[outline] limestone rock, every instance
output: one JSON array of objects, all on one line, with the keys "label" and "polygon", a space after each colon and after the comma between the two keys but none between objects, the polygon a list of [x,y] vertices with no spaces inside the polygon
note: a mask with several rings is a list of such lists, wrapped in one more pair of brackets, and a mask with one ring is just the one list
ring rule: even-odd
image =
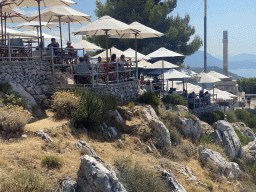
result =
[{"label": "limestone rock", "polygon": [[123,119],[119,112],[116,110],[115,111],[116,115],[116,119],[118,123],[122,124],[123,123]]},{"label": "limestone rock", "polygon": [[146,105],[142,111],[141,112],[144,119],[148,122],[149,122],[154,119],[158,119],[158,115],[157,117],[155,110],[149,105]]},{"label": "limestone rock", "polygon": [[62,188],[63,192],[76,192],[77,190],[77,182],[73,180],[71,179],[73,178],[67,177],[66,177],[62,184]]},{"label": "limestone rock", "polygon": [[78,171],[77,188],[79,192],[94,192],[98,191],[105,192],[126,192],[126,190],[123,186],[118,180],[116,176],[114,171],[110,171],[106,168],[100,163],[98,162],[93,158],[87,155],[86,155],[81,158],[81,162],[80,167]]},{"label": "limestone rock", "polygon": [[164,178],[168,183],[171,188],[171,191],[180,192],[186,192],[185,188],[179,183],[178,182],[175,177],[172,173],[171,170],[163,170],[162,173],[163,180]]},{"label": "limestone rock", "polygon": [[242,172],[239,167],[237,163],[232,162],[230,163],[226,161],[224,157],[222,157],[220,153],[213,151],[202,146],[200,146],[199,149],[199,157],[202,163],[205,164],[213,163],[216,167],[216,174],[220,175],[221,176],[225,176],[229,178],[234,179],[238,177],[238,176],[242,174]]},{"label": "limestone rock", "polygon": [[203,121],[199,120],[199,124],[200,124],[202,131],[201,129],[202,134],[212,134],[210,133],[214,132],[214,128],[210,125],[207,123]]},{"label": "limestone rock", "polygon": [[171,142],[170,135],[169,131],[164,124],[164,123],[157,119],[152,119],[149,124],[149,127],[153,129],[153,141],[156,147],[156,148],[160,149],[164,149],[169,147],[170,145],[171,147]]},{"label": "limestone rock", "polygon": [[100,130],[105,134],[111,138],[114,138],[118,136],[118,133],[116,128],[114,127],[108,127],[104,122],[103,125],[100,125]]},{"label": "limestone rock", "polygon": [[11,83],[13,82],[7,82],[12,86],[12,90],[19,93],[22,96],[28,99],[27,107],[28,109],[32,109],[32,106],[38,105],[37,104],[35,100],[29,93],[25,91],[23,87],[19,84]]},{"label": "limestone rock", "polygon": [[96,152],[84,141],[80,141],[74,144],[80,149],[87,148],[90,152],[91,154],[97,156]]},{"label": "limestone rock", "polygon": [[252,164],[256,162],[256,140],[253,141],[249,143],[247,144],[249,145],[243,146],[242,150],[244,151],[242,152],[244,157],[245,157],[245,159],[248,164]]},{"label": "limestone rock", "polygon": [[183,105],[177,105],[174,107],[178,110],[176,111],[184,112],[188,113],[189,111],[187,107]]},{"label": "limestone rock", "polygon": [[147,146],[146,149],[148,153],[153,153],[153,152],[150,146]]},{"label": "limestone rock", "polygon": [[247,137],[253,141],[255,140],[255,135],[253,131],[248,127],[245,127],[244,131],[243,129],[243,134]]},{"label": "limestone rock", "polygon": [[201,127],[199,123],[199,120],[194,120],[190,118],[183,117],[179,117],[179,119],[181,122],[181,127],[183,134],[187,137],[189,137],[195,140],[199,140],[200,139],[201,131]]},{"label": "limestone rock", "polygon": [[35,134],[45,141],[46,142],[52,142],[53,141],[49,136],[49,135],[42,130],[38,129],[40,130],[35,131]]},{"label": "limestone rock", "polygon": [[[213,125],[215,129],[219,131],[219,132],[217,135],[222,139],[221,145],[225,147],[225,151],[227,155],[230,159],[231,161],[235,159],[233,158],[239,157],[241,156],[242,148],[240,141],[240,140],[237,135],[232,126],[228,122],[223,120],[219,120]],[[215,140],[216,140],[215,136],[214,139]]]},{"label": "limestone rock", "polygon": [[179,164],[175,162],[170,161],[170,164],[177,170],[182,174],[184,175],[186,180],[195,181],[197,180],[197,178],[194,174],[189,167]]}]

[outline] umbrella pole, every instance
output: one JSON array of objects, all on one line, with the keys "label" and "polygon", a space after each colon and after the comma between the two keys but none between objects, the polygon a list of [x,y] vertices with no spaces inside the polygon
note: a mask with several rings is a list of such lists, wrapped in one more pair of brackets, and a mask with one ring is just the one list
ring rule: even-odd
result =
[{"label": "umbrella pole", "polygon": [[183,94],[183,98],[184,96],[184,91],[185,87],[184,82],[184,77],[183,79],[183,92],[182,90]]},{"label": "umbrella pole", "polygon": [[[106,39],[106,67],[108,70],[108,30],[105,31]],[[109,75],[107,71],[107,83],[106,83],[108,86],[109,82]]]},{"label": "umbrella pole", "polygon": [[3,42],[3,20],[2,9],[2,5],[0,9],[1,9],[1,26],[2,40],[2,44]]},{"label": "umbrella pole", "polygon": [[38,42],[38,47],[39,45],[39,35],[38,26],[35,28],[37,28],[37,32]]},{"label": "umbrella pole", "polygon": [[40,49],[41,47],[40,51],[41,49],[41,58],[43,56],[42,52],[43,53],[44,44],[42,40],[42,32],[41,21],[41,17],[40,4],[40,0],[37,0],[38,4],[39,19],[40,34],[40,39],[41,45]]},{"label": "umbrella pole", "polygon": [[162,90],[163,88],[163,96],[164,94],[164,61],[162,57],[162,72],[163,86]]},{"label": "umbrella pole", "polygon": [[4,45],[6,45],[6,32],[7,22],[6,24],[7,20],[6,11],[5,13],[5,19],[4,17],[5,23],[5,39],[4,37],[5,40]]},{"label": "umbrella pole", "polygon": [[62,51],[62,37],[61,24],[61,19],[59,15],[59,22],[60,34],[61,48]]},{"label": "umbrella pole", "polygon": [[214,101],[214,83],[213,85],[213,103]]},{"label": "umbrella pole", "polygon": [[135,53],[136,67],[136,80],[138,80],[139,79],[138,74],[138,68],[137,55],[137,32],[135,35]]},{"label": "umbrella pole", "polygon": [[69,36],[69,41],[71,41],[70,32],[70,22],[68,22],[68,26]]}]

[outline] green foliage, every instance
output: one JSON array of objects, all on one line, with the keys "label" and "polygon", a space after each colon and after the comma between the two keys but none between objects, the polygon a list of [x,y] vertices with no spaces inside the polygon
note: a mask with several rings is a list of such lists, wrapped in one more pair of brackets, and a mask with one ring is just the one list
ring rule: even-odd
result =
[{"label": "green foliage", "polygon": [[238,122],[239,121],[240,121],[244,123],[249,127],[252,128],[256,128],[256,115],[254,115],[254,114],[250,112],[245,109],[237,109],[235,112],[235,114]]},{"label": "green foliage", "polygon": [[197,120],[197,117],[193,114],[189,112],[185,112],[181,111],[180,114],[181,112],[181,116],[192,119],[193,120]]},{"label": "green foliage", "polygon": [[234,129],[236,133],[240,140],[242,146],[244,146],[248,144],[250,141],[251,143],[251,139],[250,139],[242,134],[240,131],[241,130],[235,129]]},{"label": "green foliage", "polygon": [[213,141],[213,136],[212,135],[202,134],[204,135],[200,138],[200,142],[204,144],[211,144],[215,141]]},{"label": "green foliage", "polygon": [[115,161],[115,165],[118,171],[117,176],[120,182],[124,185],[125,189],[129,192],[133,191],[148,192],[160,192],[167,191],[167,188],[165,182],[158,178],[155,172],[151,170],[146,169],[137,162],[135,163],[128,159],[118,159]]},{"label": "green foliage", "polygon": [[241,92],[245,92],[247,94],[256,94],[256,78],[242,78],[244,79],[239,79],[238,78],[237,83],[239,86],[239,91]]},{"label": "green foliage", "polygon": [[2,92],[6,94],[7,93],[10,91],[12,90],[10,89],[12,89],[10,84],[8,83],[0,83],[0,92]]},{"label": "green foliage", "polygon": [[5,104],[10,105],[15,105],[22,106],[24,108],[28,107],[27,106],[27,104],[28,100],[19,94],[19,93],[11,91],[10,93],[5,95],[4,102]]},{"label": "green foliage", "polygon": [[87,90],[77,90],[74,94],[80,97],[80,102],[78,107],[77,110],[76,110],[72,112],[72,116],[77,123],[81,125],[92,126],[98,125],[99,124],[103,122],[103,120],[107,118],[109,110],[115,110],[117,105],[117,101],[115,97],[112,95],[108,95],[97,93],[91,92]]},{"label": "green foliage", "polygon": [[52,168],[60,168],[62,165],[63,161],[60,157],[51,155],[47,156],[46,154],[44,157],[43,155],[42,161],[42,165]]},{"label": "green foliage", "polygon": [[225,114],[228,122],[233,123],[237,121],[236,118],[236,116],[234,112],[232,111],[226,111]]},{"label": "green foliage", "polygon": [[132,101],[130,102],[129,102],[128,106],[130,109],[134,108],[135,105],[133,101]]},{"label": "green foliage", "polygon": [[[95,12],[97,17],[101,17],[105,15],[108,15],[116,19],[129,24],[135,21],[137,21],[144,25],[148,26],[167,35],[157,38],[141,39],[138,45],[138,51],[147,54],[161,47],[165,47],[173,51],[181,53],[184,55],[190,55],[197,51],[202,45],[202,41],[200,37],[195,34],[195,28],[190,25],[189,26],[190,16],[186,15],[183,19],[179,15],[175,16],[171,16],[171,12],[177,7],[177,0],[168,0],[164,1],[156,0],[139,0],[135,1],[131,0],[114,0],[106,1],[103,3],[98,0],[96,2],[96,8]],[[130,47],[134,46],[134,39],[112,39],[110,43],[110,48],[113,44],[119,49],[124,50]],[[98,36],[96,37],[87,38],[88,40],[97,44],[106,49],[105,36]],[[182,64],[185,57],[176,57],[167,59],[173,63]]]},{"label": "green foliage", "polygon": [[249,172],[254,176],[252,177],[256,178],[256,163],[255,163],[251,165],[249,165]]},{"label": "green foliage", "polygon": [[163,96],[162,100],[164,103],[176,105],[186,105],[186,101],[181,95],[175,94],[169,94],[164,96]]},{"label": "green foliage", "polygon": [[205,183],[207,186],[209,190],[209,191],[213,191],[213,184],[209,181],[205,181],[201,183]]},{"label": "green foliage", "polygon": [[51,189],[44,178],[38,173],[33,170],[28,169],[25,169],[17,171],[10,173],[12,172],[1,172],[0,175],[0,191],[3,192],[10,192],[8,191],[17,192],[44,192],[51,191]]},{"label": "green foliage", "polygon": [[200,118],[201,120],[206,122],[211,125],[219,120],[224,120],[224,113],[221,111],[211,111],[201,114]]},{"label": "green foliage", "polygon": [[151,105],[154,107],[156,107],[160,104],[160,100],[155,93],[151,92],[144,92],[141,96],[140,94],[139,101],[141,103],[143,103]]}]

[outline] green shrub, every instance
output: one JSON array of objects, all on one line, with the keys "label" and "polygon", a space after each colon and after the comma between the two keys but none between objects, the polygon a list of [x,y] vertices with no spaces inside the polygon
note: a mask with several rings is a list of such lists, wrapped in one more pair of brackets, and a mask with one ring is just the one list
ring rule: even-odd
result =
[{"label": "green shrub", "polygon": [[56,113],[57,116],[60,117],[71,117],[73,111],[77,110],[78,107],[80,102],[80,97],[75,95],[75,94],[69,91],[61,91],[53,94],[52,99],[53,99],[52,108]]},{"label": "green shrub", "polygon": [[200,118],[201,120],[206,122],[211,125],[219,120],[224,120],[224,113],[220,111],[216,112],[218,111],[215,112],[212,111],[208,112],[201,114]]},{"label": "green shrub", "polygon": [[4,103],[7,105],[15,105],[22,106],[24,108],[28,107],[27,106],[27,104],[28,100],[24,97],[19,94],[19,93],[11,91],[10,93],[5,95],[4,99]]},{"label": "green shrub", "polygon": [[202,134],[204,135],[200,138],[200,142],[204,144],[210,144],[214,142],[213,140],[213,136],[212,135]]},{"label": "green shrub", "polygon": [[235,129],[234,129],[236,133],[240,140],[242,146],[244,146],[248,144],[250,141],[251,143],[251,139],[250,139],[242,134],[240,131],[241,130]]},{"label": "green shrub", "polygon": [[11,91],[12,88],[10,84],[8,83],[0,83],[0,92],[2,92],[6,94]]},{"label": "green shrub", "polygon": [[29,111],[25,110],[20,106],[14,105],[6,105],[8,106],[0,107],[0,130],[6,131],[7,133],[10,132],[17,132],[22,131],[23,128],[27,123],[32,116],[31,115]]},{"label": "green shrub", "polygon": [[80,102],[78,107],[77,110],[76,110],[72,112],[72,116],[76,122],[77,123],[81,125],[92,126],[97,125],[103,122],[108,116],[109,110],[115,110],[117,105],[117,101],[115,97],[112,95],[108,95],[91,92],[87,90],[77,90],[74,94],[80,97]]},{"label": "green shrub", "polygon": [[254,176],[252,177],[256,178],[256,163],[255,163],[251,165],[249,165],[249,172]]},{"label": "green shrub", "polygon": [[117,176],[119,180],[124,186],[127,191],[149,192],[162,192],[167,191],[167,188],[165,182],[158,178],[155,172],[151,170],[148,170],[143,167],[137,162],[138,163],[134,163],[130,160],[128,159],[119,159],[115,161],[115,165],[118,170],[117,175]]},{"label": "green shrub", "polygon": [[244,122],[248,127],[252,128],[256,128],[256,115],[254,115],[254,114],[250,112],[245,109],[237,109],[235,112],[235,114],[238,122],[239,121]]},{"label": "green shrub", "polygon": [[130,102],[129,102],[128,106],[130,109],[134,108],[135,105],[133,101],[132,101]]},{"label": "green shrub", "polygon": [[228,122],[232,123],[236,122],[236,116],[234,112],[232,111],[226,111],[225,114]]},{"label": "green shrub", "polygon": [[41,175],[34,171],[29,169],[25,169],[23,170],[15,171],[14,173],[6,172],[4,172],[0,173],[0,191],[3,192],[10,192],[8,191],[17,192],[44,192],[51,191],[51,187],[48,185],[46,181]]},{"label": "green shrub", "polygon": [[57,168],[61,167],[61,166],[63,162],[63,161],[60,157],[51,155],[47,156],[45,156],[47,155],[43,156],[42,161],[42,165],[53,168]]},{"label": "green shrub", "polygon": [[176,105],[187,105],[186,102],[186,101],[181,95],[175,94],[170,94],[163,96],[162,100],[164,103]]},{"label": "green shrub", "polygon": [[142,103],[148,104],[154,106],[152,107],[156,107],[160,104],[160,100],[155,93],[151,92],[144,92],[139,98],[139,102]]}]

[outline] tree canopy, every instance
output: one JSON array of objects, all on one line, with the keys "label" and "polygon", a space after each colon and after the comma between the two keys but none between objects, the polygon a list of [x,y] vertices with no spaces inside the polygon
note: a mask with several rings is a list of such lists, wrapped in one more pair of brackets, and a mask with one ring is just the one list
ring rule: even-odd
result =
[{"label": "tree canopy", "polygon": [[[135,21],[137,21],[145,25],[165,34],[165,36],[158,38],[154,38],[144,39],[138,40],[138,51],[144,54],[148,54],[152,52],[161,47],[164,47],[170,50],[180,53],[184,55],[190,55],[196,52],[202,45],[202,41],[200,37],[195,34],[195,28],[189,24],[191,16],[187,15],[183,18],[178,15],[176,16],[171,15],[171,13],[177,6],[177,0],[166,0],[162,2],[159,0],[108,0],[104,3],[98,0],[96,0],[96,5],[97,7],[95,11],[97,17],[101,17],[105,15],[108,15],[116,19],[129,24]],[[130,48],[134,48],[134,39],[110,39],[110,46],[114,46],[119,49],[124,50]],[[97,44],[104,48],[105,48],[105,37],[87,37],[87,41],[88,40]],[[177,57],[170,60],[174,63],[179,64],[183,63],[184,57]]]},{"label": "tree canopy", "polygon": [[239,86],[239,91],[241,92],[245,92],[247,94],[256,94],[256,78],[251,78],[245,79],[246,78],[240,80],[240,78],[239,80],[238,78],[237,83]]}]

